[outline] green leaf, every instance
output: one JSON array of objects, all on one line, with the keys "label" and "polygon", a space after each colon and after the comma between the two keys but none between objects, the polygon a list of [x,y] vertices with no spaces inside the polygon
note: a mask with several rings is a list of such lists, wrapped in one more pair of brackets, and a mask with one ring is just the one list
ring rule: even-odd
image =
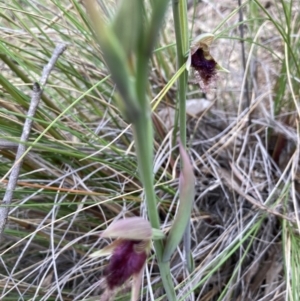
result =
[{"label": "green leaf", "polygon": [[195,179],[192,166],[189,159],[188,155],[183,147],[181,143],[179,145],[181,157],[183,162],[183,166],[179,181],[179,189],[180,201],[177,212],[176,216],[169,234],[167,238],[163,256],[163,261],[165,262],[169,261],[173,253],[180,242],[182,238],[190,218],[191,212],[192,210],[195,192]]},{"label": "green leaf", "polygon": [[117,14],[114,20],[113,25],[113,29],[115,33],[118,38],[123,50],[125,51],[127,56],[134,53],[137,48],[137,42],[139,38],[142,33],[143,15],[143,1],[137,0],[123,0],[120,6]]},{"label": "green leaf", "polygon": [[140,110],[135,93],[135,80],[129,66],[126,53],[122,44],[115,32],[112,26],[105,23],[104,17],[96,1],[92,0],[86,0],[85,5],[91,24],[98,42],[100,46],[106,63],[111,73],[112,78],[115,83],[124,103],[122,106],[125,116],[129,122],[134,122],[135,118],[139,113]]}]

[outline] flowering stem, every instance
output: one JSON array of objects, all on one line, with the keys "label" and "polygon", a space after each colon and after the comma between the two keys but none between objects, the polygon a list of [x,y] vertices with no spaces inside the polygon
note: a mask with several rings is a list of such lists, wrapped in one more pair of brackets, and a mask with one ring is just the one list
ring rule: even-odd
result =
[{"label": "flowering stem", "polygon": [[[148,215],[152,227],[158,229],[160,228],[159,216],[158,215],[156,198],[154,188],[153,163],[153,135],[152,122],[150,114],[150,108],[142,111],[134,122],[133,127],[135,144],[138,162],[139,172],[144,188],[145,192]],[[163,244],[161,240],[155,240],[154,245],[163,285],[169,301],[176,300],[176,296],[174,286],[172,281],[169,263],[167,263],[162,261],[163,251]]]},{"label": "flowering stem", "polygon": [[[187,4],[186,0],[173,0],[173,13],[175,28],[176,39],[177,53],[177,68],[180,68],[186,62],[189,49],[188,33],[187,8]],[[178,90],[179,112],[179,119],[180,139],[182,144],[185,149],[186,147],[186,96],[187,84],[188,72],[185,70],[179,78],[178,83]],[[190,255],[191,251],[190,240],[191,242],[190,233],[190,222],[188,222],[184,236],[184,246],[188,270],[191,272],[192,268],[191,257]]]},{"label": "flowering stem", "polygon": [[[145,193],[149,219],[153,228],[160,229],[160,224],[154,187],[153,162],[153,133],[150,104],[146,96],[147,92],[149,62],[169,1],[165,0],[151,1],[152,10],[150,18],[140,18],[146,11],[142,1],[136,0],[122,0],[119,12],[114,19],[113,26],[109,25],[107,27],[103,16],[99,10],[96,0],[85,0],[86,7],[93,24],[94,30],[102,50],[103,56],[110,71],[114,81],[120,94],[120,105],[127,120],[132,123],[138,164],[139,172]],[[175,290],[172,282],[169,264],[162,262],[163,250],[163,243],[155,240],[154,244],[162,281],[169,301],[176,300]],[[131,4],[132,15],[135,18],[128,18],[128,3]],[[126,35],[122,34],[124,29]],[[145,24],[141,22],[145,19]]]}]

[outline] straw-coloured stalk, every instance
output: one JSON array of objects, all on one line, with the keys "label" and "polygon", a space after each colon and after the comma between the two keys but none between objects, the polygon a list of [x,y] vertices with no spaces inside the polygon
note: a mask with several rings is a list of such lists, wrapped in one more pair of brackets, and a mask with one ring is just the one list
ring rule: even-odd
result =
[{"label": "straw-coloured stalk", "polygon": [[195,179],[192,166],[187,153],[183,147],[181,143],[179,145],[181,157],[183,162],[183,167],[180,175],[179,184],[179,191],[180,201],[177,212],[176,216],[166,242],[163,258],[163,261],[169,261],[173,253],[180,242],[182,238],[190,218],[193,205],[194,198],[195,192]]}]

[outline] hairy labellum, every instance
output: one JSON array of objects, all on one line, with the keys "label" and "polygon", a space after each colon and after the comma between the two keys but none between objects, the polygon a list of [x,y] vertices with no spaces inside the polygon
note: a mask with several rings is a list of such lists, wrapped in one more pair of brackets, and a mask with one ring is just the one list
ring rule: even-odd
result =
[{"label": "hairy labellum", "polygon": [[145,250],[138,247],[145,242],[141,241],[131,240],[122,240],[118,246],[114,249],[113,254],[108,265],[104,271],[106,277],[106,281],[108,286],[111,290],[124,284],[129,278],[135,274],[139,273],[143,268],[147,258],[147,254]]},{"label": "hairy labellum", "polygon": [[191,66],[197,71],[199,75],[201,80],[205,86],[208,86],[215,77],[217,72],[216,69],[217,64],[215,60],[211,57],[209,59],[205,57],[204,52],[202,48],[199,48],[192,54],[191,59]]}]

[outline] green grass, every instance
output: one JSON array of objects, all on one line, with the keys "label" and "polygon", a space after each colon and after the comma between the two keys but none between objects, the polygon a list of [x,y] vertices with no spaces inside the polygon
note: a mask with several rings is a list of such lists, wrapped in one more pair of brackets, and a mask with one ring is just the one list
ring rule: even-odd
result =
[{"label": "green grass", "polygon": [[[236,2],[199,2],[189,5],[187,12],[188,31],[178,28],[186,39],[204,32],[212,32],[217,36],[210,51],[218,63],[230,70],[230,74],[220,74],[215,87],[205,94],[195,82],[193,71],[188,74],[188,86],[182,76],[182,58],[178,60],[175,28],[171,0],[150,59],[139,59],[144,63],[136,73],[129,69],[143,84],[134,91],[145,108],[152,107],[154,124],[154,192],[160,228],[168,234],[177,211],[179,163],[176,137],[185,135],[196,178],[196,194],[191,220],[191,250],[195,268],[187,273],[182,244],[175,252],[169,261],[177,300],[282,300],[297,301],[299,297],[299,186],[299,98],[300,86],[299,3],[293,0],[272,2],[260,1],[243,2],[244,42],[240,38],[238,6]],[[38,81],[57,43],[66,43],[67,49],[59,59],[50,75],[34,120],[26,155],[12,202],[8,222],[0,248],[0,300],[99,300],[104,290],[103,270],[109,258],[91,259],[89,255],[108,244],[108,240],[100,239],[99,233],[117,218],[147,215],[143,184],[145,179],[139,172],[143,158],[137,157],[134,139],[138,136],[149,141],[131,125],[120,103],[117,80],[108,69],[102,50],[93,34],[89,20],[81,1],[5,1],[0,4],[0,68],[0,193],[3,197],[30,101],[33,82]],[[141,300],[167,300],[156,256],[150,256],[145,273]],[[196,99],[203,109],[192,108],[193,116],[181,113],[176,132],[165,127],[171,116],[163,117],[164,110],[172,111],[183,105],[185,90],[187,100]],[[107,19],[113,19],[117,11],[115,1],[99,1]],[[128,284],[118,294],[115,300],[128,300],[130,293]],[[250,107],[248,111],[244,88],[247,80],[250,90]],[[245,45],[246,71],[242,65],[241,42]],[[16,143],[6,149],[3,140]],[[203,97],[212,105],[208,110],[204,105]],[[132,66],[139,63],[133,55]],[[141,129],[146,124],[139,119]]]}]

